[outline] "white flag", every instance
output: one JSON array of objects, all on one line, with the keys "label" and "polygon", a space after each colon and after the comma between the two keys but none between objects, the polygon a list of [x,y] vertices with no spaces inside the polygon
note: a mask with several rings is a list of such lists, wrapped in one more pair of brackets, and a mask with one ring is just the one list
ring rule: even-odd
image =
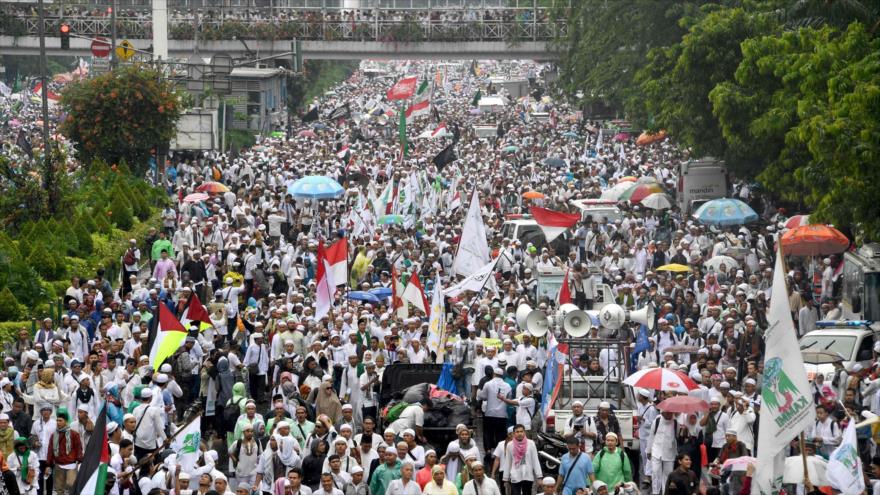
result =
[{"label": "white flag", "polygon": [[444,349],[440,345],[445,330],[444,326],[446,314],[445,314],[444,301],[439,274],[434,283],[433,294],[431,304],[427,342],[429,351],[433,351],[437,358],[437,362],[442,362]]},{"label": "white flag", "polygon": [[454,274],[466,276],[473,274],[491,260],[487,237],[486,229],[481,214],[480,204],[476,188],[475,187],[465,220],[461,237],[452,270]]},{"label": "white flag", "polygon": [[456,284],[449,287],[442,292],[446,297],[456,297],[466,290],[477,292],[481,291],[488,283],[494,280],[493,273],[499,257],[481,267],[469,276],[462,280]]},{"label": "white flag", "polygon": [[200,453],[200,442],[201,438],[200,427],[200,418],[197,418],[184,427],[184,430],[178,433],[172,441],[169,448],[177,454],[177,463],[180,464],[182,472],[192,474]]},{"label": "white flag", "polygon": [[858,454],[857,437],[855,423],[851,418],[842,438],[842,442],[832,453],[828,461],[826,474],[831,486],[843,495],[858,495],[865,491],[865,486],[861,461]]},{"label": "white flag", "polygon": [[815,410],[810,389],[791,316],[790,306],[786,288],[782,253],[779,249],[774,271],[773,293],[780,296],[771,298],[768,315],[769,326],[764,334],[766,347],[763,384],[761,392],[761,411],[757,444],[758,462],[751,494],[778,493],[781,486],[783,473],[774,457],[793,439],[815,420]]}]

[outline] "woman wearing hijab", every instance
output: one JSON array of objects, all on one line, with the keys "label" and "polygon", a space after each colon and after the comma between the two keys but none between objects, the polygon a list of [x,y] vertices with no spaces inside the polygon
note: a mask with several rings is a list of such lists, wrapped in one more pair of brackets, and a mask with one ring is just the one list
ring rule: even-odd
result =
[{"label": "woman wearing hijab", "polygon": [[[318,361],[314,357],[310,356],[305,359],[303,364],[303,368],[299,375],[298,383],[302,385],[307,386],[309,391],[314,390],[320,386],[322,378],[325,372],[319,365]],[[308,394],[308,392],[302,392],[302,396]]]},{"label": "woman wearing hijab", "polygon": [[124,416],[125,413],[119,396],[119,386],[115,383],[110,383],[105,390],[105,400],[107,404],[107,409],[108,421],[116,422],[118,426],[123,424]]},{"label": "woman wearing hijab", "polygon": [[[234,387],[239,384],[234,382],[234,377],[231,371],[227,357],[221,356],[217,361],[215,366],[211,367],[208,371],[208,375],[210,378],[208,398],[214,397],[214,404],[213,408],[208,408],[207,411],[213,411],[213,415],[215,428],[218,432],[225,432],[223,425],[223,412],[224,408],[234,396]],[[240,401],[240,405],[243,409],[244,402]],[[239,387],[243,389],[244,384]]]},{"label": "woman wearing hijab", "polygon": [[327,453],[329,449],[329,443],[325,440],[320,440],[314,443],[314,447],[303,460],[302,464],[303,478],[302,484],[307,486],[313,490],[316,490],[320,483],[320,478]]},{"label": "woman wearing hijab", "polygon": [[54,371],[49,368],[39,371],[39,380],[34,387],[32,394],[27,394],[22,391],[22,398],[28,403],[34,406],[33,420],[36,421],[40,415],[40,410],[44,405],[48,405],[52,407],[53,411],[63,404],[69,398],[56,386],[54,378]]},{"label": "woman wearing hijab", "polygon": [[426,484],[423,488],[423,495],[458,495],[458,491],[454,484],[446,478],[445,468],[439,465],[434,465],[431,469],[431,481]]},{"label": "woman wearing hijab", "polygon": [[332,378],[326,376],[317,391],[314,402],[316,405],[316,415],[323,414],[330,418],[331,422],[334,424],[339,421],[342,415],[342,405],[335,391],[332,386]]},{"label": "woman wearing hijab", "polygon": [[37,454],[31,451],[27,438],[22,437],[17,437],[14,443],[14,449],[8,456],[6,460],[8,467],[15,475],[20,495],[33,495],[37,493],[37,469],[39,466],[39,460]]}]

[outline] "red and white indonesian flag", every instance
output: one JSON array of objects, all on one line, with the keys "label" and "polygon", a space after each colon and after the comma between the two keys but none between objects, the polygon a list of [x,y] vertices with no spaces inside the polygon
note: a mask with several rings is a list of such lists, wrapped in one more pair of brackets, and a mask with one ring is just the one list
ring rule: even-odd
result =
[{"label": "red and white indonesian flag", "polygon": [[531,214],[542,230],[548,243],[554,241],[554,239],[573,226],[580,220],[580,215],[555,211],[535,206],[531,206]]},{"label": "red and white indonesian flag", "polygon": [[402,299],[420,310],[427,315],[430,313],[430,308],[416,272],[413,272],[402,294]]},{"label": "red and white indonesian flag", "polygon": [[339,150],[336,154],[336,156],[340,159],[344,159],[349,152],[350,151],[350,147],[349,146],[345,146]]},{"label": "red and white indonesian flag", "polygon": [[343,238],[326,248],[325,253],[327,263],[329,266],[333,286],[345,284],[348,279],[348,244],[347,239]]},{"label": "red and white indonesian flag", "polygon": [[328,315],[332,305],[335,285],[331,279],[333,275],[326,256],[326,251],[324,247],[323,240],[320,240],[317,252],[316,286],[315,303],[315,317],[317,321]]},{"label": "red and white indonesian flag", "polygon": [[625,379],[624,384],[634,387],[656,390],[678,392],[682,393],[699,388],[696,383],[683,373],[665,368],[647,368],[634,373]]},{"label": "red and white indonesian flag", "polygon": [[388,90],[386,96],[388,100],[401,100],[408,99],[413,96],[416,90],[418,81],[417,77],[409,77],[400,80]]},{"label": "red and white indonesian flag", "polygon": [[411,105],[407,108],[405,112],[407,123],[411,123],[416,117],[430,114],[430,100],[425,99]]},{"label": "red and white indonesian flag", "polygon": [[434,139],[446,136],[448,132],[445,122],[441,122],[435,129],[427,129],[417,136],[418,138],[427,139]]},{"label": "red and white indonesian flag", "polygon": [[462,205],[461,195],[460,192],[456,191],[449,203],[448,207],[451,212],[461,207]]}]

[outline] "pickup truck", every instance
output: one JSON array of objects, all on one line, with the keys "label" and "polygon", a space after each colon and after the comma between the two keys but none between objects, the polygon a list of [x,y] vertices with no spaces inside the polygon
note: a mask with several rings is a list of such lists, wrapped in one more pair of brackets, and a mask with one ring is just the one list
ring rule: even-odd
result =
[{"label": "pickup truck", "polygon": [[[402,391],[414,385],[423,384],[437,384],[443,365],[441,364],[394,364],[387,366],[383,372],[379,396],[380,410],[395,400],[399,400],[402,396]],[[426,423],[423,428],[424,434],[428,442],[440,456],[444,455],[447,446],[451,441],[456,439],[455,425],[442,427],[431,426]],[[466,425],[472,429],[472,422],[468,421]],[[382,425],[381,432],[388,425]]]}]

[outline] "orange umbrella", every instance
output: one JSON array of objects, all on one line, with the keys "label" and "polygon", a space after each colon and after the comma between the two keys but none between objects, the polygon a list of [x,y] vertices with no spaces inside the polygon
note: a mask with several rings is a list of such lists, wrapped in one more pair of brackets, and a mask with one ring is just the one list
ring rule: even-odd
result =
[{"label": "orange umbrella", "polygon": [[650,133],[644,132],[636,139],[636,144],[640,146],[646,146],[655,142],[659,142],[666,138],[666,130],[661,130],[656,133]]},{"label": "orange umbrella", "polygon": [[544,194],[537,191],[528,191],[524,193],[523,192],[523,197],[527,199],[541,199],[546,198]]},{"label": "orange umbrella", "polygon": [[818,256],[839,253],[846,250],[850,244],[849,239],[838,230],[832,227],[823,225],[804,225],[790,230],[784,233],[781,238],[783,250],[786,255],[801,256]]}]

